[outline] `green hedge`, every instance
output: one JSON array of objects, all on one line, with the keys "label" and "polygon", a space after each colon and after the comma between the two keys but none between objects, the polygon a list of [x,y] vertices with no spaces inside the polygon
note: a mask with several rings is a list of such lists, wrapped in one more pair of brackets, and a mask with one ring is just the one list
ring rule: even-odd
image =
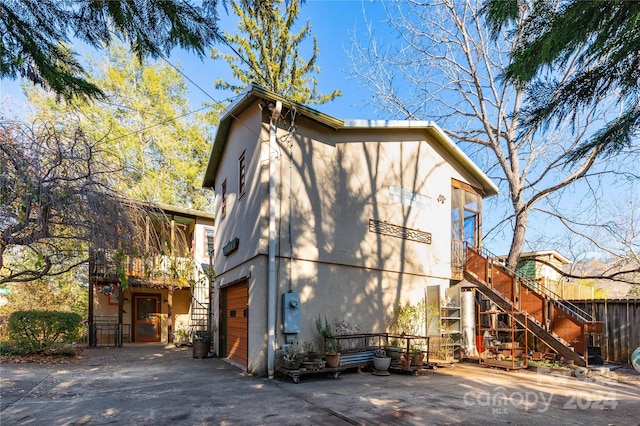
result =
[{"label": "green hedge", "polygon": [[9,337],[16,345],[21,347],[28,352],[43,352],[57,347],[65,338],[68,340],[76,337],[80,329],[82,318],[78,313],[69,312],[47,311],[17,311],[11,314],[8,320],[8,325]]}]

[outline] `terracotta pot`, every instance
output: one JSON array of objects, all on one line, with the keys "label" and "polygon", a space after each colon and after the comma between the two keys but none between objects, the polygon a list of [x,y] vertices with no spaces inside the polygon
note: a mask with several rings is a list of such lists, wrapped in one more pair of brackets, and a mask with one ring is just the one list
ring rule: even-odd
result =
[{"label": "terracotta pot", "polygon": [[420,353],[412,353],[411,356],[411,365],[422,365],[423,363],[424,355],[421,351]]},{"label": "terracotta pot", "polygon": [[330,368],[335,368],[339,366],[340,362],[340,353],[325,353],[325,356],[326,366]]}]

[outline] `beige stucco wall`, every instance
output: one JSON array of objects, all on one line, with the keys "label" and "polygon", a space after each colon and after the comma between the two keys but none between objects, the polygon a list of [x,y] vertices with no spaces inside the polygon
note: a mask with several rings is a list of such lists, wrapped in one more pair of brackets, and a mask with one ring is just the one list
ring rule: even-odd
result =
[{"label": "beige stucco wall", "polygon": [[[439,285],[442,295],[450,283],[450,206],[452,177],[474,185],[465,172],[452,167],[448,156],[420,129],[386,131],[366,129],[333,130],[301,116],[297,117],[295,135],[288,132],[291,116],[287,111],[278,126],[277,150],[269,150],[268,118],[255,104],[239,115],[231,127],[223,158],[215,177],[217,196],[223,181],[227,179],[227,217],[220,218],[220,196],[216,197],[216,286],[223,285],[243,277],[249,277],[249,372],[261,375],[266,374],[269,187],[269,158],[276,163],[276,194],[277,314],[278,346],[285,341],[281,329],[281,294],[290,290],[301,295],[302,328],[298,341],[311,340],[317,336],[314,322],[317,315],[326,315],[328,319],[344,318],[364,331],[378,332],[387,331],[394,303],[418,300],[423,297],[427,286]],[[369,231],[369,219],[431,233],[431,245]],[[393,200],[389,193],[390,185],[420,194],[423,206],[406,205]],[[237,193],[238,159],[244,150],[247,161],[247,192],[240,198]],[[240,241],[238,250],[226,256],[222,254],[222,247],[236,236]]]},{"label": "beige stucco wall", "polygon": [[[132,294],[160,294],[160,341],[167,342],[168,338],[167,322],[168,316],[168,290],[139,288],[133,287],[125,290],[123,294],[123,312],[122,321],[125,331],[130,326],[131,334],[130,336],[133,340],[133,298]],[[177,325],[188,320],[190,309],[190,289],[175,289],[173,296],[173,314]],[[99,292],[94,292],[94,317],[109,316],[116,319],[118,314],[118,305],[110,305],[107,296]],[[125,335],[125,342],[128,342],[129,337]]]},{"label": "beige stucco wall", "polygon": [[207,265],[209,261],[206,244],[206,231],[209,229],[214,230],[214,222],[215,221],[203,218],[197,218],[194,222],[194,243],[193,241],[194,249],[192,255],[195,261],[200,264]]},{"label": "beige stucco wall", "polygon": [[[294,256],[313,261],[347,264],[355,266],[440,277],[448,277],[450,273],[449,206],[435,201],[440,193],[449,198],[451,173],[448,166],[427,143],[410,133],[383,137],[372,132],[347,132],[334,135],[335,146],[318,142],[310,137],[319,137],[310,132],[308,137],[303,128],[298,130],[298,146],[294,147],[294,175],[292,179],[293,209]],[[425,244],[369,232],[369,219],[431,233],[433,243]],[[423,195],[429,204],[423,208],[392,202],[388,191],[390,185]],[[287,174],[289,159],[284,157],[280,162],[280,191],[285,201],[279,211],[288,216],[289,181]],[[288,238],[284,238],[283,251],[289,251]]]},{"label": "beige stucco wall", "polygon": [[[233,142],[227,144],[223,155],[226,161],[222,162],[217,174],[215,210],[216,224],[215,247],[216,256],[214,266],[217,273],[230,270],[244,261],[254,256],[258,251],[260,207],[263,196],[261,192],[261,174],[256,172],[261,167],[260,150],[261,142],[264,136],[259,133],[261,116],[260,110],[256,106],[240,114],[231,127],[229,140]],[[246,192],[241,197],[238,193],[238,160],[245,151],[246,171]],[[227,215],[223,216],[220,209],[221,199],[221,184],[227,179]],[[228,256],[223,255],[223,246],[235,238],[239,238],[239,249]]]}]

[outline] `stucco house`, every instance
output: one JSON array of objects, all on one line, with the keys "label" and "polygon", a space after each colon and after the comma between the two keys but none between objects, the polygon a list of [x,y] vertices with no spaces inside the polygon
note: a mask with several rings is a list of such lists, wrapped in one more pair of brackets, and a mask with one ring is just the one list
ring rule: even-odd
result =
[{"label": "stucco house", "polygon": [[498,193],[497,187],[435,123],[424,121],[342,120],[293,102],[254,85],[222,114],[202,186],[215,189],[214,304],[220,307],[215,347],[218,355],[256,375],[274,375],[274,351],[285,343],[312,340],[317,336],[314,320],[319,316],[344,319],[365,332],[383,332],[388,329],[394,305],[428,296],[439,305],[447,290],[463,278],[463,241],[476,248],[481,245],[482,200]]},{"label": "stucco house", "polygon": [[[212,214],[196,210],[161,204],[153,204],[155,212],[140,228],[139,240],[145,243],[140,253],[123,253],[115,249],[107,252],[91,250],[89,265],[89,291],[88,322],[89,346],[117,346],[131,342],[172,342],[177,338],[185,338],[190,342],[194,337],[210,335],[212,326],[210,314],[209,270],[213,253],[214,218]],[[126,286],[121,285],[126,280]]]}]

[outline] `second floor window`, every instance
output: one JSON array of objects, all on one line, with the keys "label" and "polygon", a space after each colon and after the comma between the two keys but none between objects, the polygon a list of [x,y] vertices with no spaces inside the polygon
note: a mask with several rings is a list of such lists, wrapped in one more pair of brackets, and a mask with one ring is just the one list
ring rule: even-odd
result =
[{"label": "second floor window", "polygon": [[245,152],[243,152],[239,159],[239,196],[243,195],[245,191]]},{"label": "second floor window", "polygon": [[226,214],[226,204],[227,186],[227,182],[225,178],[221,186],[221,217],[224,217]]},{"label": "second floor window", "polygon": [[481,233],[481,215],[482,197],[479,191],[465,183],[452,179],[451,198],[451,209],[452,239],[469,243],[473,247],[480,247]]}]

